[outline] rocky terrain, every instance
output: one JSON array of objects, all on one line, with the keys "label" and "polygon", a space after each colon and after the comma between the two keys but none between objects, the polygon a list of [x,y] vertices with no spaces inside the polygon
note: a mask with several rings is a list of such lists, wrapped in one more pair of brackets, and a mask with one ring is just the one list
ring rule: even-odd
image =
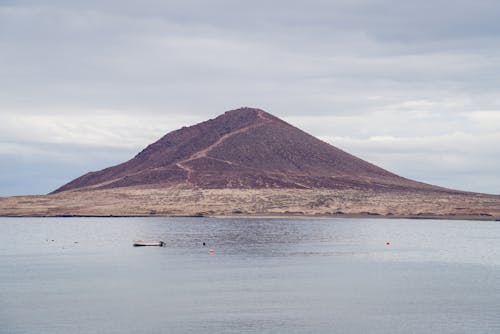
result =
[{"label": "rocky terrain", "polygon": [[242,108],[227,112],[212,120],[171,132],[146,148],[129,161],[95,172],[88,173],[62,186],[49,195],[0,198],[0,215],[186,215],[346,215],[440,217],[495,219],[500,216],[500,196],[465,192],[444,188],[407,179],[380,168],[326,143],[259,109]]},{"label": "rocky terrain", "polygon": [[384,191],[347,189],[340,190],[324,189],[210,189],[122,187],[103,190],[63,192],[46,196],[28,196],[0,198],[0,215],[23,216],[70,216],[74,215],[87,216],[223,216],[231,215],[258,216],[304,216],[312,215],[346,217],[351,216],[441,218],[494,220],[500,219],[500,198],[491,195],[471,194],[436,193],[404,191],[388,192]]}]

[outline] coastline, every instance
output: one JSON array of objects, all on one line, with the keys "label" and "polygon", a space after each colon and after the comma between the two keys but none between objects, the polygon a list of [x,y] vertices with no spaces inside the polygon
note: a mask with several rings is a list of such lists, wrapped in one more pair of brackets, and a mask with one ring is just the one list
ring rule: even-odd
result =
[{"label": "coastline", "polygon": [[392,219],[396,220],[401,219],[424,220],[458,220],[481,221],[500,221],[500,216],[480,215],[394,215],[366,214],[335,214],[331,215],[321,214],[279,214],[275,213],[271,214],[261,213],[255,214],[205,215],[111,215],[80,215],[76,214],[54,215],[0,215],[0,218],[135,218],[151,218],[155,217],[164,218],[208,218],[231,219],[302,219],[308,219],[312,218],[325,219]]},{"label": "coastline", "polygon": [[113,189],[85,191],[69,191],[56,194],[7,197],[0,197],[0,216],[5,217],[170,217],[279,218],[379,218],[402,219],[430,219],[494,221],[500,219],[500,196],[495,195],[467,193],[419,192],[389,191],[384,192],[353,189],[309,189],[305,190],[291,189],[191,189],[171,187],[159,188],[126,187]]}]

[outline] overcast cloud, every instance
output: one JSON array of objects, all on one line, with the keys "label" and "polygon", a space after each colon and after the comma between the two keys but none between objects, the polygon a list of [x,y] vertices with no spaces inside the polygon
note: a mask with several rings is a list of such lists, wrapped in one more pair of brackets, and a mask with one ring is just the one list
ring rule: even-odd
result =
[{"label": "overcast cloud", "polygon": [[122,0],[48,1],[0,0],[0,195],[46,193],[87,171],[100,169],[129,159],[145,146],[172,130],[214,117],[225,111],[242,106],[259,107],[330,143],[403,176],[448,187],[500,194],[500,2],[447,0],[419,1],[384,0],[296,1],[188,1],[126,1]]}]

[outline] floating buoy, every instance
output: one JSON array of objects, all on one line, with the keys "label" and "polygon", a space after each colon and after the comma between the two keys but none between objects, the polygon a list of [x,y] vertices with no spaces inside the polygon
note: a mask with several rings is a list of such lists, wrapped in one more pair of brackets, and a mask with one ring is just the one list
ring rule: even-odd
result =
[{"label": "floating buoy", "polygon": [[386,245],[390,245],[391,244],[388,240],[386,243]]},{"label": "floating buoy", "polygon": [[210,254],[214,254],[214,250],[212,249],[210,249],[209,252]]}]

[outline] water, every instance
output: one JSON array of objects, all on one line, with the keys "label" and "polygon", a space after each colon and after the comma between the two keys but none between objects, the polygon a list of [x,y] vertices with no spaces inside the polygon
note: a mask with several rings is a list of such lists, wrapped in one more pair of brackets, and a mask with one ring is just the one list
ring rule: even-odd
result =
[{"label": "water", "polygon": [[[500,222],[362,219],[109,218],[0,218],[0,333],[198,333],[500,333]],[[133,239],[162,239],[168,247],[133,248]]]}]

